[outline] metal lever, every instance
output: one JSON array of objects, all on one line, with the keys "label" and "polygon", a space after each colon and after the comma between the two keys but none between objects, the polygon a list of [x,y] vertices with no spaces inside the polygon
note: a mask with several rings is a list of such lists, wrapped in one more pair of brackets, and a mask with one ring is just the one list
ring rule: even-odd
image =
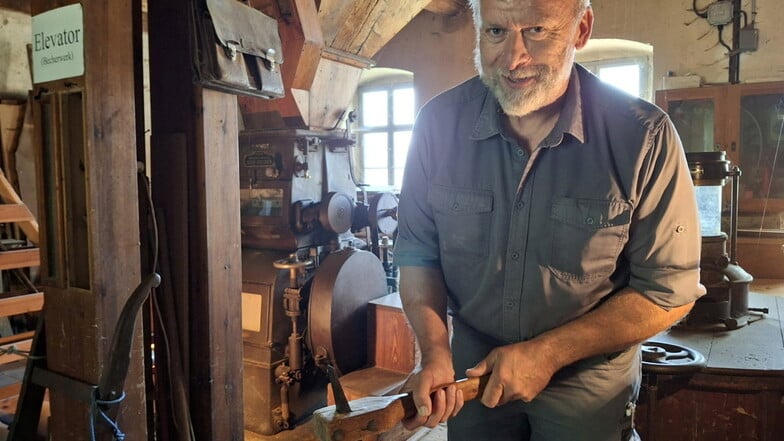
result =
[{"label": "metal lever", "polygon": [[339,414],[346,414],[352,411],[346,396],[342,388],[334,368],[330,363],[326,363],[325,368],[328,378],[331,384],[336,405],[335,411]]}]

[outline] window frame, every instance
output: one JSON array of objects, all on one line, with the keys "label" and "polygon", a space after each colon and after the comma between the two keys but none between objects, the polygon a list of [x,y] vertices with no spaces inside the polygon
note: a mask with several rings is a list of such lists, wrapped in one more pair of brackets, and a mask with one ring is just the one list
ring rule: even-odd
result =
[{"label": "window frame", "polygon": [[[395,182],[395,169],[403,169],[405,164],[395,164],[395,148],[394,139],[395,133],[413,130],[416,113],[416,91],[412,80],[397,80],[395,81],[377,82],[359,87],[357,91],[357,126],[355,130],[360,153],[359,160],[363,184],[375,186],[366,182],[366,170],[382,170],[378,167],[370,168],[366,167],[364,156],[365,151],[364,140],[365,135],[375,133],[387,133],[387,164],[386,168],[387,182],[386,186],[399,190],[399,186]],[[387,125],[369,127],[364,124],[364,111],[362,107],[364,93],[387,91]],[[414,101],[411,109],[412,119],[410,124],[394,124],[394,91],[402,89],[411,89],[414,94]]]},{"label": "window frame", "polygon": [[593,60],[589,61],[581,61],[580,64],[598,77],[600,69],[620,66],[635,65],[639,66],[639,80],[640,92],[639,97],[652,103],[653,98],[652,77],[652,64],[650,58],[645,56],[634,56],[632,57],[623,57]]}]

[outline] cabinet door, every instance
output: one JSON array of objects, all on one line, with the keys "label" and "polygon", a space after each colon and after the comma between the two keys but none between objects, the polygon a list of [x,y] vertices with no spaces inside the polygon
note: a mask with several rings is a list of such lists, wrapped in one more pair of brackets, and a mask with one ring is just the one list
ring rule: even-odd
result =
[{"label": "cabinet door", "polygon": [[728,149],[727,142],[726,106],[727,88],[723,86],[710,86],[697,88],[677,89],[657,91],[656,96],[656,103],[669,114],[679,134],[686,152],[708,152]]},{"label": "cabinet door", "polygon": [[784,211],[784,83],[774,83],[746,84],[734,88],[730,93],[733,101],[740,104],[731,110],[738,113],[737,150],[735,155],[742,173],[740,180],[740,207],[742,211],[775,214]]}]

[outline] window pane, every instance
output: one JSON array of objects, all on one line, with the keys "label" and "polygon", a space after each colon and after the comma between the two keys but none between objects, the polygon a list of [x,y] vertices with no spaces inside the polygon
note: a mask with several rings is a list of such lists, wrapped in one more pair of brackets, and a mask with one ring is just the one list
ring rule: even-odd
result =
[{"label": "window pane", "polygon": [[634,96],[640,97],[640,69],[638,64],[630,64],[624,65],[608,67],[600,67],[599,72],[599,76],[601,80],[614,86]]},{"label": "window pane", "polygon": [[414,89],[410,86],[409,88],[397,89],[393,91],[393,119],[394,125],[404,125],[413,124],[414,120]]},{"label": "window pane", "polygon": [[388,136],[386,132],[379,133],[367,133],[362,136],[363,168],[370,168],[387,167],[388,163]]},{"label": "window pane", "polygon": [[404,168],[400,167],[401,168],[395,168],[394,171],[394,184],[393,184],[396,189],[400,189],[402,185],[403,180]]},{"label": "window pane", "polygon": [[399,132],[395,132],[393,140],[394,144],[394,149],[393,166],[398,167],[404,166],[406,159],[411,137],[412,131],[401,131]]},{"label": "window pane", "polygon": [[364,169],[364,184],[372,186],[389,186],[388,177],[388,170],[384,168],[385,169]]},{"label": "window pane", "polygon": [[364,92],[362,95],[361,110],[362,108],[362,125],[366,127],[376,127],[388,125],[388,94],[386,90],[378,91]]}]

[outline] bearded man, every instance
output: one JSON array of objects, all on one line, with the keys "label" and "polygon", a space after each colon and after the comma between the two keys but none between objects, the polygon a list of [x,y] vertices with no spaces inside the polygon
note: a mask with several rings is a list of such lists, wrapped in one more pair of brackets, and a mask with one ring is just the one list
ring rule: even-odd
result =
[{"label": "bearded man", "polygon": [[[448,440],[616,441],[638,439],[633,427],[634,408],[641,379],[640,343],[680,320],[705,291],[699,282],[700,235],[694,191],[681,143],[668,116],[654,105],[608,86],[574,62],[574,54],[590,39],[594,16],[588,0],[471,0],[477,37],[476,66],[480,75],[427,102],[417,117],[406,167],[399,208],[400,224],[394,257],[401,270],[400,295],[421,349],[422,361],[407,383],[420,413],[404,423],[408,427],[433,426],[448,420]],[[491,375],[481,400],[466,401],[453,386],[433,391],[436,386],[454,381],[455,374],[471,376]]]}]

